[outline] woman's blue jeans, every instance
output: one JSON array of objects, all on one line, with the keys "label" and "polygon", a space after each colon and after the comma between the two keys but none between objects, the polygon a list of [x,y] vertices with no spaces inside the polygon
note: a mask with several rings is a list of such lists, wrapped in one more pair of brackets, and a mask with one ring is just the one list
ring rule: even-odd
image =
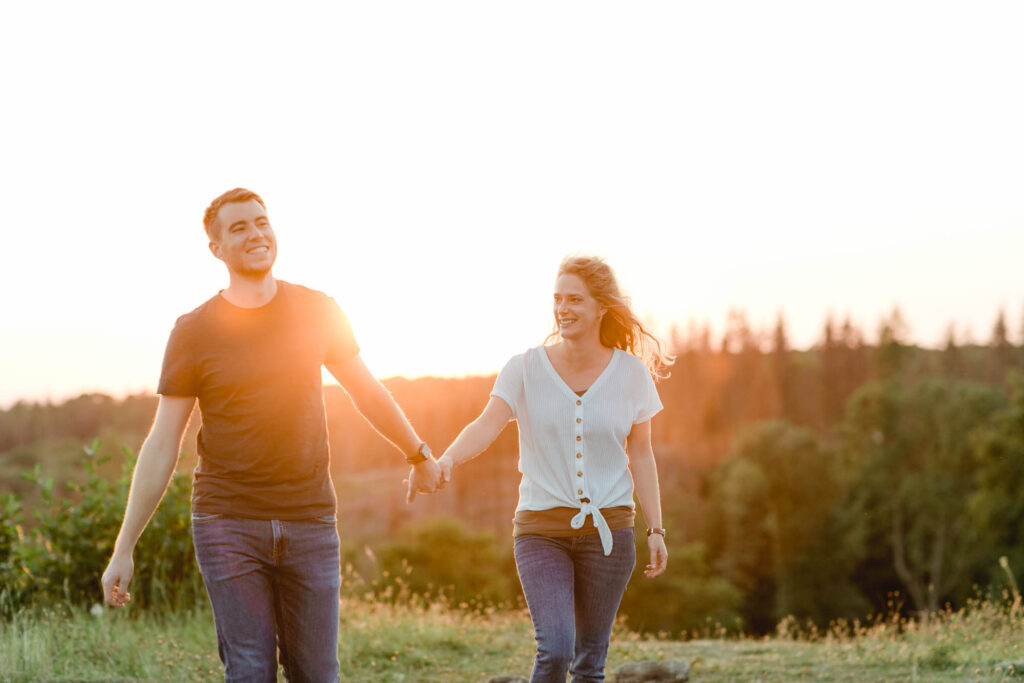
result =
[{"label": "woman's blue jeans", "polygon": [[195,513],[192,517],[196,556],[213,609],[220,657],[225,667],[225,682],[277,682],[277,649],[286,678],[291,682],[332,683],[338,681],[338,638],[340,571],[339,540],[335,517],[296,521],[259,520]]},{"label": "woman's blue jeans", "polygon": [[571,672],[573,683],[604,681],[604,668],[612,627],[622,597],[635,564],[634,531],[630,528],[613,531],[613,549],[611,555],[605,557],[598,534],[561,538],[527,535],[517,536],[513,542],[517,569],[534,626],[537,649],[530,683],[565,683],[567,672]]}]

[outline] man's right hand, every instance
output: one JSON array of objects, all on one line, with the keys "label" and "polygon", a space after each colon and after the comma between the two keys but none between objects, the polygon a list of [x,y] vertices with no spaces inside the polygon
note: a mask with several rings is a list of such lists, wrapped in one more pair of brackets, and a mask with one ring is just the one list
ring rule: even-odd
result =
[{"label": "man's right hand", "polygon": [[119,608],[124,607],[131,598],[128,587],[133,576],[134,566],[131,555],[115,552],[102,576],[101,582],[105,601],[110,605]]},{"label": "man's right hand", "polygon": [[435,492],[442,483],[441,469],[434,458],[430,457],[411,468],[409,478],[406,482],[408,487],[407,498],[407,503],[411,503],[418,492],[429,493]]}]

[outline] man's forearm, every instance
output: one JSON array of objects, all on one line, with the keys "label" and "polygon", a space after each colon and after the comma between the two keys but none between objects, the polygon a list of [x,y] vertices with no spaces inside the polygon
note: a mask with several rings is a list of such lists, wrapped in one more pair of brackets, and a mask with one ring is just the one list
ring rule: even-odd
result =
[{"label": "man's forearm", "polygon": [[151,437],[144,442],[135,467],[123,522],[115,544],[114,552],[130,554],[161,500],[173,474],[178,454],[179,443],[158,440]]},{"label": "man's forearm", "polygon": [[405,454],[413,454],[419,448],[421,441],[411,424],[386,388],[380,382],[375,382],[376,387],[355,399],[355,404],[358,410],[377,432]]}]

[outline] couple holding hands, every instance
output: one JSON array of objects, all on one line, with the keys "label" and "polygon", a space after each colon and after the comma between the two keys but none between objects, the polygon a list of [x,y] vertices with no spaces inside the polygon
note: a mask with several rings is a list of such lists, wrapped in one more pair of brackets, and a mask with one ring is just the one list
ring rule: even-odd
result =
[{"label": "couple holding hands", "polygon": [[385,388],[364,365],[347,318],[331,297],[271,276],[278,246],[261,197],[240,187],[214,199],[203,218],[212,254],[227,265],[229,286],[177,321],[168,341],[158,388],[160,401],[153,427],[140,449],[124,519],[102,582],[106,602],[122,608],[128,601],[135,546],[171,479],[188,419],[198,399],[202,418],[192,499],[192,527],[196,557],[212,604],[225,681],[276,681],[279,660],[289,681],[337,681],[340,572],[335,492],[331,480],[320,371],[325,366],[347,391],[361,414],[384,437],[404,452],[411,466],[408,499],[443,488],[459,465],[485,451],[512,419],[518,422],[521,479],[513,526],[515,563],[533,623],[537,647],[531,681],[601,681],[615,614],[635,565],[633,488],[647,524],[647,578],[665,572],[667,557],[650,420],[662,407],[655,386],[673,360],[636,317],[607,263],[596,257],[567,257],[558,268],[552,299],[556,329],[543,344],[511,358],[500,371],[486,406],[436,461]]}]

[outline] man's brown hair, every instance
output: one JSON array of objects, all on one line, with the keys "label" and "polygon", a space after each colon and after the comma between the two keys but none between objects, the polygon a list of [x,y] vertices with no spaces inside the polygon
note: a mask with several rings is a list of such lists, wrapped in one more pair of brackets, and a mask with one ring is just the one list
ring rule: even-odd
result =
[{"label": "man's brown hair", "polygon": [[218,237],[216,225],[217,221],[217,216],[220,208],[226,204],[236,202],[246,202],[252,200],[257,201],[266,211],[266,205],[262,198],[256,193],[244,188],[236,188],[226,192],[214,199],[207,208],[205,212],[203,221],[205,230],[210,240],[214,240]]}]

